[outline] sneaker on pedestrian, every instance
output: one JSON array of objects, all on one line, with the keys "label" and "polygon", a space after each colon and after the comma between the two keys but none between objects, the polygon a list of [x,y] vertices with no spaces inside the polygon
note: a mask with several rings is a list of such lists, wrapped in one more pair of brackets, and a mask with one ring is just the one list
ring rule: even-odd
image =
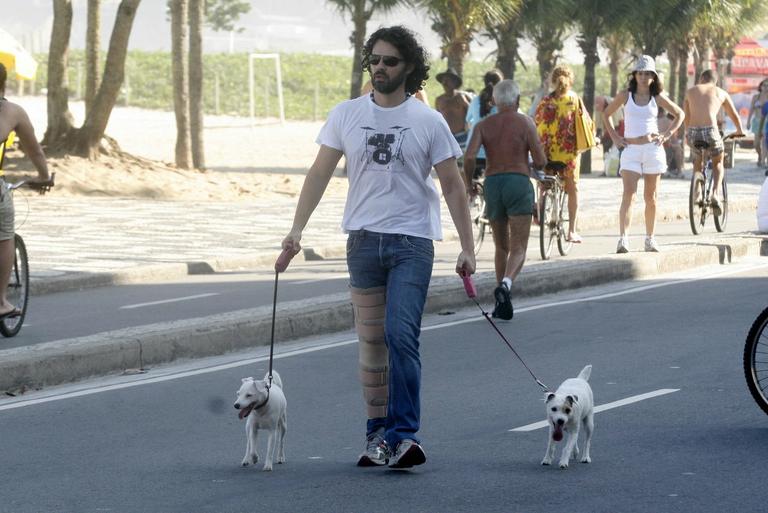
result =
[{"label": "sneaker on pedestrian", "polygon": [[628,253],[629,251],[629,241],[627,237],[625,236],[621,236],[618,241],[616,253],[619,254]]},{"label": "sneaker on pedestrian", "polygon": [[389,467],[395,469],[406,469],[426,462],[426,456],[421,446],[416,441],[409,439],[404,439],[398,443],[397,447],[394,454],[389,461]]},{"label": "sneaker on pedestrian", "polygon": [[655,239],[655,237],[651,236],[645,238],[645,251],[648,252],[659,252],[660,250],[658,245]]},{"label": "sneaker on pedestrian", "polygon": [[388,463],[391,453],[388,445],[383,436],[383,431],[377,431],[367,437],[366,446],[365,450],[358,459],[357,466],[363,467],[382,466]]},{"label": "sneaker on pedestrian", "polygon": [[503,282],[494,290],[494,295],[498,306],[495,310],[497,317],[504,320],[511,320],[513,317],[513,306],[511,301],[510,292],[506,284]]}]

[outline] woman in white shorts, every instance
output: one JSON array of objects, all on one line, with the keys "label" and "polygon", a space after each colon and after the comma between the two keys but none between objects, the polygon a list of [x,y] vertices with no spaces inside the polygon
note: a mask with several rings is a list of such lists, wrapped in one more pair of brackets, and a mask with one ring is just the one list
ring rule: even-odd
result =
[{"label": "woman in white shorts", "polygon": [[[631,208],[636,195],[638,182],[642,177],[644,184],[645,218],[646,236],[644,250],[658,253],[659,249],[654,236],[656,208],[656,193],[661,174],[665,172],[667,167],[663,145],[680,127],[684,118],[683,110],[662,93],[663,87],[655,68],[655,63],[652,57],[643,54],[636,62],[630,77],[629,88],[617,94],[613,101],[603,111],[604,125],[615,145],[623,149],[620,162],[620,170],[623,182],[623,195],[619,214],[620,226],[620,236],[616,253],[627,253],[629,249],[629,240],[627,235],[631,222]],[[624,107],[625,132],[622,138],[615,130],[610,116],[621,107]],[[674,116],[670,126],[660,134],[657,122],[659,108],[662,108]]]}]

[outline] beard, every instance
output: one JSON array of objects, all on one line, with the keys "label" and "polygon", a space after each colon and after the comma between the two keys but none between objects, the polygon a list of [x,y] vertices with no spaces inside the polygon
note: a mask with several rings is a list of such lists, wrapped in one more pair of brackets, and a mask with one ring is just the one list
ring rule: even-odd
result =
[{"label": "beard", "polygon": [[372,77],[372,87],[378,92],[384,94],[390,94],[396,91],[405,81],[407,76],[404,68],[400,73],[391,77],[388,76],[383,73],[378,73]]}]

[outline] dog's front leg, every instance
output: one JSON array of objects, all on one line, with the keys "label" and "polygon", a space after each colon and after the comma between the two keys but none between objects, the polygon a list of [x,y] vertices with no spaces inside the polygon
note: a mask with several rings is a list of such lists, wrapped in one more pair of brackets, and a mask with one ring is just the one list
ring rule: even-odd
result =
[{"label": "dog's front leg", "polygon": [[273,463],[275,447],[276,437],[275,429],[269,430],[267,445],[265,460],[264,465],[262,471],[273,471]]},{"label": "dog's front leg", "polygon": [[568,439],[566,445],[561,454],[560,461],[559,465],[561,469],[567,469],[569,465],[569,460],[573,453],[577,443],[579,430],[577,424],[576,428],[568,432]]},{"label": "dog's front leg", "polygon": [[584,421],[585,437],[585,442],[583,458],[581,460],[582,463],[591,463],[590,451],[591,445],[591,439],[594,428],[594,418],[593,414],[589,414]]},{"label": "dog's front leg", "polygon": [[249,419],[246,423],[246,438],[247,442],[245,455],[242,461],[242,466],[247,466],[251,464],[255,464],[258,460],[258,455],[256,445],[256,435],[257,431],[253,422]]},{"label": "dog's front leg", "polygon": [[541,463],[543,465],[550,465],[553,459],[555,450],[555,445],[552,436],[553,429],[551,424],[549,430],[548,442],[544,457]]}]

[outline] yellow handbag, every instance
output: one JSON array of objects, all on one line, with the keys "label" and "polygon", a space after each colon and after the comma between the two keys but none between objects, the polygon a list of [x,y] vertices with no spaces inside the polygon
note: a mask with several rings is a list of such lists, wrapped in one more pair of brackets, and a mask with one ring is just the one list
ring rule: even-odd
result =
[{"label": "yellow handbag", "polygon": [[579,99],[579,108],[575,117],[576,148],[578,153],[581,153],[590,149],[596,145],[595,130],[595,125],[584,105],[580,97]]}]

